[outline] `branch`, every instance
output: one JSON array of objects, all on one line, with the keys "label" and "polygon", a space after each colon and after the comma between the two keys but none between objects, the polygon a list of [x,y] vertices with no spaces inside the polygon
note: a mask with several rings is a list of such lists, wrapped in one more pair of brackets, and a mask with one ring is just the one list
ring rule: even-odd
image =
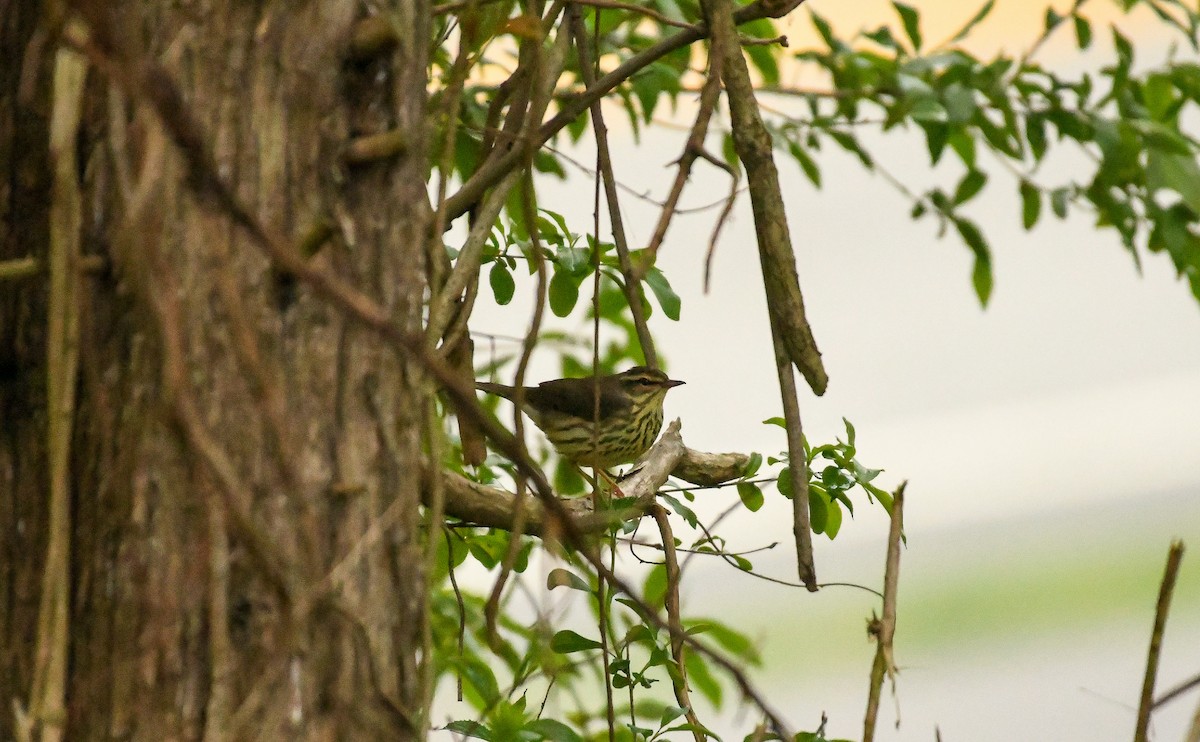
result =
[{"label": "branch", "polygon": [[[670,424],[660,440],[645,454],[633,473],[620,483],[621,491],[635,502],[631,506],[607,512],[594,512],[588,501],[581,499],[557,500],[579,532],[586,534],[601,532],[612,526],[646,516],[656,495],[670,475],[695,483],[715,484],[740,477],[749,458],[743,454],[714,454],[689,450],[682,443],[679,420]],[[516,496],[505,490],[473,482],[455,473],[437,470],[428,465],[422,470],[423,498],[429,499],[435,476],[440,476],[445,490],[445,513],[471,523],[512,531],[516,509]],[[549,512],[540,502],[525,502],[524,533],[541,537],[551,532],[559,535],[562,531],[556,512]]]},{"label": "branch", "polygon": [[[479,168],[461,188],[446,201],[447,221],[451,221],[469,210],[482,197],[483,193],[526,159],[528,153],[541,146],[585,111],[594,103],[637,72],[672,52],[707,36],[707,28],[700,26],[683,30],[639,52],[599,79],[574,98],[560,102],[559,113],[540,127],[535,137],[514,142],[506,154],[489,161]],[[798,6],[803,0],[757,0],[733,13],[733,23],[740,24],[769,17],[778,19]]]},{"label": "branch", "polygon": [[863,742],[873,742],[883,681],[885,676],[894,681],[896,670],[893,654],[893,644],[896,621],[896,610],[901,543],[903,536],[903,504],[906,481],[896,490],[892,507],[884,581],[882,617],[871,621],[869,631],[877,639],[877,649],[872,668],[868,702],[864,723]]},{"label": "branch", "polygon": [[1146,742],[1153,703],[1154,688],[1161,649],[1163,634],[1177,576],[1184,550],[1183,541],[1175,540],[1170,547],[1156,606],[1155,620],[1150,642],[1135,731],[1134,742]]},{"label": "branch", "polygon": [[701,5],[714,35],[714,53],[721,54],[722,74],[730,112],[735,152],[745,166],[753,213],[768,309],[775,323],[775,330],[789,357],[817,395],[823,394],[828,382],[812,332],[807,322],[778,174],[773,158],[773,143],[760,115],[745,58],[737,41],[730,0],[705,0]]},{"label": "branch", "polygon": [[71,498],[70,474],[76,391],[78,381],[81,292],[81,276],[77,266],[80,255],[83,205],[76,171],[77,147],[88,67],[83,57],[64,47],[55,54],[48,156],[53,167],[50,212],[49,292],[46,329],[47,375],[46,445],[49,472],[46,551],[37,616],[35,667],[28,693],[30,714],[17,713],[20,733],[39,740],[60,741],[66,727],[67,678],[70,648]]},{"label": "branch", "polygon": [[671,643],[671,654],[678,673],[670,673],[675,697],[679,706],[685,710],[686,719],[692,727],[691,731],[696,742],[704,742],[709,737],[701,730],[705,728],[694,711],[688,690],[685,660],[684,632],[681,618],[679,589],[680,577],[680,570],[675,550],[674,539],[667,512],[661,505],[655,504],[650,510],[659,528],[663,547],[667,588],[664,603],[672,636]]},{"label": "branch", "polygon": [[802,428],[795,381],[790,365],[795,364],[816,394],[823,394],[827,379],[806,320],[777,172],[772,157],[772,143],[759,114],[745,59],[736,39],[736,30],[731,18],[731,0],[703,0],[702,7],[714,34],[713,53],[720,56],[724,84],[730,110],[735,150],[746,168],[778,376],[788,436],[789,469],[793,486],[793,529],[796,542],[799,577],[812,592],[818,588],[812,554],[811,526],[807,492],[807,460],[802,441]]}]

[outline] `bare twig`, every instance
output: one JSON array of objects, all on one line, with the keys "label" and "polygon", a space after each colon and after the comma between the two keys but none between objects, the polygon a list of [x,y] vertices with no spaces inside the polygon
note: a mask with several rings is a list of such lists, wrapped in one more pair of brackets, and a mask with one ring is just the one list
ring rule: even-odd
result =
[{"label": "bare twig", "polygon": [[[517,142],[503,155],[490,160],[478,169],[458,191],[447,199],[447,219],[453,220],[471,208],[488,189],[523,161],[527,155],[526,150],[531,151],[542,145],[620,83],[664,56],[704,37],[707,33],[703,27],[685,29],[639,52],[600,78],[576,97],[562,102],[556,115],[540,127],[535,137]],[[739,24],[768,17],[782,17],[799,5],[803,0],[758,0],[740,8],[733,16],[734,23]]]},{"label": "bare twig", "polygon": [[664,606],[667,614],[667,620],[672,634],[671,645],[671,653],[678,673],[670,673],[675,697],[680,707],[685,709],[685,715],[692,728],[692,733],[696,742],[704,742],[708,736],[702,732],[703,726],[694,711],[688,690],[685,660],[684,632],[681,617],[679,588],[680,578],[680,570],[675,551],[674,539],[667,512],[661,505],[655,504],[650,511],[659,528],[664,556],[667,589]]},{"label": "bare twig", "polygon": [[[703,148],[708,129],[720,95],[720,62],[710,53],[707,79],[700,92],[698,110],[682,154],[678,160],[678,169],[670,191],[662,207],[659,218],[647,248],[648,258],[645,265],[650,266],[654,264],[669,227],[675,215],[679,200],[690,176],[692,165]],[[737,175],[735,171],[730,172],[736,192]],[[718,226],[724,221],[719,219]]]},{"label": "bare twig", "polygon": [[37,260],[31,256],[27,256],[22,258],[0,261],[0,280],[4,280],[24,278],[34,276],[41,272],[41,268]]},{"label": "bare twig", "polygon": [[893,653],[893,644],[896,621],[896,610],[901,542],[903,535],[903,505],[906,483],[901,483],[894,495],[889,532],[884,581],[882,616],[872,620],[868,631],[876,638],[877,648],[872,668],[867,709],[864,722],[863,742],[873,742],[883,683],[885,676],[894,682],[896,670]]},{"label": "bare twig", "polygon": [[[623,288],[645,360],[648,366],[657,368],[659,364],[653,341],[646,322],[642,285],[633,266],[622,218],[601,104],[598,99],[591,107],[591,117],[597,149],[597,161],[604,187],[612,234],[623,279]],[[572,27],[582,78],[589,87],[596,82],[592,61],[590,44],[581,14],[571,11],[568,20]]]},{"label": "bare twig", "polygon": [[1170,546],[1156,606],[1155,619],[1149,647],[1134,737],[1134,742],[1146,742],[1153,705],[1154,690],[1165,625],[1178,572],[1184,551],[1184,543],[1176,539]]},{"label": "bare twig", "polygon": [[623,10],[639,14],[647,17],[665,25],[683,29],[697,30],[697,25],[673,19],[651,8],[632,3],[621,2],[617,0],[571,0],[572,4],[586,6],[602,9],[610,9]]},{"label": "bare twig", "polygon": [[1156,709],[1161,706],[1166,704],[1178,697],[1197,687],[1200,687],[1200,675],[1196,675],[1188,680],[1182,682],[1178,684],[1158,698],[1152,703],[1152,708]]}]

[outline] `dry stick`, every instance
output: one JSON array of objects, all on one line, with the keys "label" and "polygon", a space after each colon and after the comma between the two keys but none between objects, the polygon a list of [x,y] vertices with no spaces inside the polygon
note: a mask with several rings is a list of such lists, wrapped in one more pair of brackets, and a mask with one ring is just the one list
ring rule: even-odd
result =
[{"label": "dry stick", "polygon": [[[22,258],[0,261],[0,281],[22,279],[38,276],[46,270],[32,255]],[[107,262],[102,255],[78,255],[73,269],[85,273],[93,273],[101,271],[107,266]]]},{"label": "dry stick", "polygon": [[[601,103],[598,99],[591,107],[591,116],[597,149],[597,164],[603,181],[612,234],[624,283],[623,289],[647,365],[658,369],[659,364],[652,337],[647,326],[644,305],[645,301],[641,283],[632,263],[622,217]],[[568,21],[572,28],[579,60],[579,66],[585,85],[592,86],[596,80],[589,39],[581,16],[573,6]]]},{"label": "dry stick", "polygon": [[720,90],[720,66],[717,60],[709,59],[708,77],[700,92],[697,114],[682,154],[677,160],[678,166],[676,176],[669,193],[661,209],[659,218],[647,248],[648,258],[645,265],[654,265],[658,252],[675,215],[677,206],[690,175],[692,166],[703,147],[711,119],[719,98]]},{"label": "dry stick", "polygon": [[[164,70],[151,62],[126,66],[99,46],[77,36],[70,40],[132,97],[149,103],[183,156],[191,171],[186,183],[200,195],[210,197],[200,201],[227,213],[279,266],[309,285],[313,290],[419,364],[442,385],[459,413],[472,416],[499,450],[533,481],[535,493],[562,526],[562,533],[577,547],[602,577],[627,594],[659,627],[669,628],[632,589],[586,549],[586,541],[551,488],[543,472],[516,443],[511,433],[483,410],[471,388],[466,387],[443,361],[427,352],[423,337],[397,326],[382,307],[338,277],[314,267],[280,237],[266,228],[241,204],[216,171],[199,123],[183,103],[181,94]],[[252,556],[263,563],[269,580],[287,597],[291,584],[279,561],[269,558],[277,554],[252,526],[245,494],[231,463],[199,423],[198,412],[177,395],[178,416],[191,443],[217,476],[239,535],[247,540]],[[684,640],[729,673],[745,696],[761,709],[780,736],[791,737],[781,717],[767,704],[738,665],[689,635]],[[744,8],[737,16],[749,20],[763,16],[761,2]],[[168,386],[185,380],[181,367],[167,375]]]},{"label": "dry stick", "polygon": [[768,308],[788,356],[817,395],[823,394],[828,382],[805,312],[778,174],[773,159],[773,144],[761,118],[744,56],[737,42],[730,0],[706,0],[701,3],[713,34],[720,39],[716,49],[722,56],[722,76],[730,111],[734,148],[746,170]]},{"label": "dry stick", "polygon": [[680,707],[685,709],[685,715],[692,728],[692,733],[696,742],[705,742],[707,735],[700,730],[704,728],[696,715],[689,696],[685,663],[684,630],[682,625],[679,593],[680,571],[675,549],[674,539],[667,512],[661,505],[655,504],[651,512],[659,528],[663,549],[667,589],[665,597],[665,608],[672,637],[671,642],[671,651],[678,673],[672,673],[671,677],[675,698]]},{"label": "dry stick", "polygon": [[[447,199],[447,219],[453,220],[474,206],[486,191],[507,173],[523,162],[528,153],[536,150],[598,100],[636,73],[668,54],[706,36],[706,29],[698,27],[693,29],[686,29],[653,45],[634,55],[599,79],[576,97],[561,101],[558,114],[541,126],[536,136],[514,142],[512,148],[502,155],[484,163],[458,191]],[[769,17],[782,17],[800,4],[803,0],[758,0],[739,9],[732,19],[738,24]]]},{"label": "dry stick", "polygon": [[884,581],[882,617],[871,621],[869,632],[876,637],[877,647],[871,673],[868,702],[864,723],[863,742],[873,742],[884,676],[894,680],[896,670],[893,653],[893,644],[896,620],[896,610],[901,542],[903,535],[903,505],[906,482],[902,482],[895,492],[891,514]]},{"label": "dry stick", "polygon": [[69,612],[71,519],[69,478],[79,357],[79,327],[81,276],[77,266],[80,255],[82,205],[76,170],[76,143],[80,123],[83,91],[88,71],[86,60],[70,49],[59,49],[55,56],[49,150],[53,171],[52,201],[50,207],[49,298],[47,313],[47,446],[49,465],[47,546],[39,603],[34,674],[28,694],[30,705],[28,718],[18,712],[18,726],[29,736],[47,742],[61,740],[66,724],[66,681],[69,646]]},{"label": "dry stick", "polygon": [[1155,620],[1149,647],[1143,684],[1141,692],[1134,742],[1146,742],[1153,703],[1154,690],[1165,625],[1179,568],[1184,551],[1183,541],[1175,540],[1170,547],[1156,605]]},{"label": "dry stick", "polygon": [[1190,679],[1180,683],[1165,693],[1154,701],[1151,708],[1157,708],[1173,700],[1179,696],[1200,685],[1200,675],[1196,675]]}]

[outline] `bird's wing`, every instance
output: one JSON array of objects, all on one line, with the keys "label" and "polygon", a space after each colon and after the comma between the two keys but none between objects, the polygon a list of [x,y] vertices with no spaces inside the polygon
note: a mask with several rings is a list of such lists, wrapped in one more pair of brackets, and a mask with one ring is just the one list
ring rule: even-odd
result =
[{"label": "bird's wing", "polygon": [[[551,410],[588,420],[592,419],[595,406],[594,386],[583,379],[559,379],[541,383],[538,387],[533,387],[528,390],[530,402],[546,410]],[[601,420],[628,408],[630,404],[628,398],[621,394],[619,389],[606,389],[601,385],[599,411]]]}]

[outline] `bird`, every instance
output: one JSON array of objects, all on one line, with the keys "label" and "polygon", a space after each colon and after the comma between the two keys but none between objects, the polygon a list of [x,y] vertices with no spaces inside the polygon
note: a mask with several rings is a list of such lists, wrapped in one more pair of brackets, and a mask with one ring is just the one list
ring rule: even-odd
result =
[{"label": "bird", "polygon": [[[649,449],[657,437],[663,423],[663,401],[668,390],[685,382],[669,378],[663,371],[647,366],[635,366],[619,373],[607,375],[556,379],[523,388],[522,410],[543,432],[560,455],[580,466],[590,466],[602,470],[636,460]],[[478,390],[516,402],[517,387],[489,382],[476,382]],[[597,414],[597,391],[599,398]],[[598,420],[599,430],[594,424]]]}]

